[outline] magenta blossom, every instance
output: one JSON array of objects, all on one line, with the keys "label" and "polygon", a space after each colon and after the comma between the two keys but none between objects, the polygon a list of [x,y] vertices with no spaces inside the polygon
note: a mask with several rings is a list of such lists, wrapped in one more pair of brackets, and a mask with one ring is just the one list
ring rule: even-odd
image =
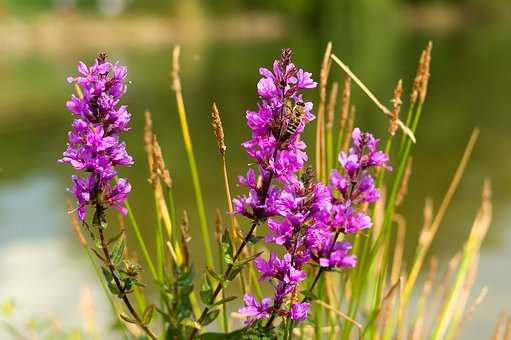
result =
[{"label": "magenta blossom", "polygon": [[121,213],[126,214],[124,203],[131,188],[126,179],[119,179],[117,183],[113,183],[117,166],[129,166],[133,164],[133,158],[127,153],[125,143],[119,140],[119,134],[129,129],[129,122],[131,117],[126,106],[119,106],[119,101],[126,91],[127,87],[125,81],[127,74],[126,67],[111,63],[106,60],[106,55],[100,54],[89,68],[81,61],[78,66],[79,77],[68,77],[68,82],[77,84],[80,93],[72,96],[65,106],[72,112],[75,118],[68,136],[67,148],[59,162],[71,164],[75,169],[89,173],[85,179],[77,176],[72,176],[73,186],[70,190],[78,201],[77,213],[81,221],[85,219],[87,206],[97,204],[118,209]]}]

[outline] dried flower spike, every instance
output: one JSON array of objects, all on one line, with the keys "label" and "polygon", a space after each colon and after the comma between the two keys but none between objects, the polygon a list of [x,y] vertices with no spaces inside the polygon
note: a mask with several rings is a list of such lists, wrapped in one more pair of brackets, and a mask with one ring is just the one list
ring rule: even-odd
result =
[{"label": "dried flower spike", "polygon": [[398,128],[398,123],[400,110],[402,102],[401,99],[403,88],[402,82],[401,78],[398,82],[394,91],[393,99],[392,100],[393,108],[391,112],[390,119],[391,119],[390,123],[389,132],[392,136],[394,135]]},{"label": "dried flower spike", "polygon": [[212,124],[217,142],[218,148],[221,154],[224,155],[226,150],[226,148],[223,127],[221,120],[219,111],[215,102],[212,105],[212,110],[211,114]]}]

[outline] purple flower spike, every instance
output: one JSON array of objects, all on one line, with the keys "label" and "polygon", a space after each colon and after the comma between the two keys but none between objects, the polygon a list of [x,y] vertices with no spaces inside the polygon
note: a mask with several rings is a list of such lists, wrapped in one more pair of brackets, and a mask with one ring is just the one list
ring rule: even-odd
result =
[{"label": "purple flower spike", "polygon": [[77,200],[77,215],[83,221],[86,216],[86,206],[100,203],[106,207],[114,207],[124,214],[127,212],[124,204],[131,187],[126,179],[121,179],[112,186],[112,182],[117,173],[115,166],[129,166],[133,164],[133,158],[127,153],[125,143],[120,141],[119,134],[129,130],[129,122],[131,117],[126,106],[119,106],[119,100],[125,93],[127,89],[125,82],[127,75],[127,68],[116,63],[112,64],[106,60],[106,55],[100,54],[96,59],[93,65],[89,67],[82,62],[78,64],[79,77],[68,77],[68,82],[76,84],[80,90],[79,95],[72,95],[66,106],[75,117],[68,138],[67,148],[59,162],[71,164],[75,169],[89,173],[88,178],[72,177],[73,186],[70,190]]},{"label": "purple flower spike", "polygon": [[[380,196],[370,172],[374,168],[382,166],[388,169],[388,156],[377,149],[378,140],[368,133],[363,133],[357,128],[352,131],[353,142],[350,149],[339,154],[338,158],[342,171],[332,170],[328,185],[315,182],[313,170],[303,169],[308,158],[305,143],[299,139],[307,123],[314,119],[311,102],[304,102],[301,91],[316,86],[309,73],[297,68],[291,61],[291,50],[283,50],[281,58],[273,63],[272,70],[262,67],[259,71],[263,78],[256,84],[260,100],[257,110],[246,111],[247,124],[252,131],[252,138],[242,144],[250,157],[254,158],[258,166],[258,173],[252,169],[238,179],[240,186],[248,188],[248,193],[233,199],[235,212],[250,218],[254,222],[267,221],[268,231],[264,241],[282,247],[281,256],[272,251],[267,260],[259,256],[255,261],[255,265],[260,274],[260,280],[269,282],[274,289],[273,304],[270,308],[268,297],[259,303],[250,295],[245,295],[245,307],[239,311],[248,317],[247,324],[269,317],[268,326],[278,316],[300,321],[307,319],[309,304],[305,301],[297,302],[299,286],[306,276],[305,265],[316,263],[324,269],[341,268],[353,268],[356,264],[356,256],[350,254],[351,244],[348,240],[337,241],[340,235],[352,234],[372,226],[372,221],[365,211],[367,204],[376,202]],[[272,179],[278,180],[278,184],[272,184]]]}]

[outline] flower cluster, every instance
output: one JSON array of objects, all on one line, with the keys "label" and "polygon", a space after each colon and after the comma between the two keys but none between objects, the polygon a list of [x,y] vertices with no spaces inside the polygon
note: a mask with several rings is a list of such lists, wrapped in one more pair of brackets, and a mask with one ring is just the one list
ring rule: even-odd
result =
[{"label": "flower cluster", "polygon": [[[307,319],[309,304],[305,301],[299,302],[297,298],[298,285],[307,277],[303,268],[306,263],[315,263],[324,268],[350,268],[356,266],[356,257],[350,254],[351,244],[348,240],[338,240],[340,234],[351,234],[371,226],[371,219],[362,211],[365,206],[378,200],[379,194],[370,173],[370,168],[387,165],[388,156],[377,149],[378,140],[368,133],[361,133],[358,128],[352,131],[353,144],[347,153],[341,152],[339,158],[342,174],[335,169],[331,173],[328,186],[313,181],[313,170],[303,169],[307,156],[304,143],[299,138],[306,123],[312,120],[312,103],[304,103],[299,90],[316,86],[308,73],[298,69],[289,61],[291,55],[285,49],[280,60],[274,62],[273,73],[266,69],[259,71],[263,77],[258,84],[258,91],[261,98],[258,111],[247,111],[248,126],[252,129],[252,139],[243,144],[249,155],[257,160],[259,167],[259,177],[252,168],[239,180],[240,184],[248,188],[249,193],[234,200],[236,212],[255,220],[264,218],[267,222],[269,231],[265,238],[266,242],[281,246],[285,249],[282,258],[272,251],[267,260],[260,257],[255,261],[261,280],[268,280],[275,290],[273,300],[266,298],[259,302],[249,294],[244,295],[245,306],[239,311],[247,317],[247,324],[259,319],[272,318],[277,315],[296,320]],[[273,177],[280,181],[281,186],[269,185]]]},{"label": "flower cluster", "polygon": [[59,162],[71,164],[75,169],[89,173],[87,177],[72,176],[73,186],[70,190],[76,198],[78,206],[77,212],[80,219],[84,221],[86,214],[86,205],[99,204],[105,206],[114,207],[123,213],[127,213],[124,204],[131,187],[127,180],[122,178],[113,184],[113,179],[117,174],[115,166],[128,166],[133,164],[133,158],[127,154],[125,143],[120,141],[119,133],[129,130],[129,122],[131,117],[126,106],[118,106],[119,101],[127,89],[125,82],[127,74],[127,68],[107,61],[105,54],[100,54],[89,68],[81,61],[78,66],[80,77],[68,77],[68,82],[77,84],[78,95],[73,95],[67,103],[68,110],[73,113],[75,119],[72,124],[72,129],[68,135],[67,148]]},{"label": "flower cluster", "polygon": [[346,155],[345,151],[340,153],[338,159],[342,169],[342,174],[334,168],[329,177],[329,190],[330,198],[329,207],[325,209],[328,213],[320,214],[306,231],[305,236],[305,242],[311,258],[322,267],[330,268],[334,267],[343,268],[350,268],[356,266],[356,257],[349,254],[351,243],[345,240],[338,241],[339,234],[353,234],[363,229],[370,228],[372,224],[370,217],[363,212],[367,204],[376,202],[379,198],[379,192],[370,173],[371,168],[383,166],[388,169],[388,156],[383,152],[377,150],[378,141],[369,133],[363,133],[356,127],[352,133],[353,144]]},{"label": "flower cluster", "polygon": [[[299,138],[306,124],[314,119],[311,102],[304,102],[301,90],[317,87],[310,74],[296,67],[291,60],[291,50],[283,49],[280,59],[274,61],[272,70],[261,68],[260,73],[262,77],[257,86],[260,101],[256,111],[247,111],[246,116],[248,125],[252,131],[252,138],[242,144],[249,156],[255,159],[258,165],[258,175],[254,169],[249,169],[245,177],[239,176],[239,183],[248,188],[248,194],[234,199],[235,212],[251,219],[255,222],[268,219],[268,223],[277,230],[286,228],[290,230],[291,226],[279,221],[289,214],[290,220],[286,223],[291,223],[291,212],[300,209],[299,197],[295,196],[297,190],[302,192],[303,200],[307,194],[303,184],[296,175],[302,170],[307,159],[307,155],[304,151],[307,145]],[[281,259],[273,252],[267,262],[261,258],[256,259],[256,265],[261,274],[261,279],[275,281],[276,292],[272,304],[281,306],[285,299],[305,277],[305,272],[299,269],[301,263],[294,263],[300,257],[289,251]],[[239,311],[248,316],[248,322],[257,319],[262,319],[271,314],[272,307],[269,298],[263,299],[260,303],[248,293],[245,297],[245,307]],[[293,318],[304,318],[304,308],[299,304],[295,307],[291,306],[288,311],[281,311]],[[281,235],[279,242],[286,243],[285,237]],[[272,184],[272,180],[277,180],[281,186]],[[308,216],[302,216],[302,220]]]}]

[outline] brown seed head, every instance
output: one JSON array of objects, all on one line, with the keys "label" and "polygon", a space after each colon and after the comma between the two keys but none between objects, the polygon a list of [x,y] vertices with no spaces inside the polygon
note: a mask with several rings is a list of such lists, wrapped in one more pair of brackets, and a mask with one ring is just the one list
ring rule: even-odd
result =
[{"label": "brown seed head", "polygon": [[213,102],[212,106],[212,110],[211,114],[212,124],[217,142],[218,148],[221,154],[224,155],[226,150],[223,127],[218,108],[215,102]]},{"label": "brown seed head", "polygon": [[423,103],[425,99],[427,93],[427,89],[430,75],[430,62],[431,58],[432,42],[430,41],[427,46],[426,49],[422,51],[412,89],[411,98],[410,98],[412,107],[416,102],[419,97],[421,103]]},{"label": "brown seed head", "polygon": [[187,213],[186,211],[183,211],[183,214],[182,219],[180,224],[181,240],[181,247],[182,245],[184,263],[187,267],[189,263],[190,254],[189,251],[188,244],[191,240],[191,237],[189,233],[189,223]]},{"label": "brown seed head", "polygon": [[394,135],[398,128],[398,124],[397,122],[399,118],[399,115],[402,102],[401,99],[403,88],[402,84],[402,80],[399,80],[397,85],[394,91],[393,100],[392,98],[393,109],[390,116],[391,120],[389,130],[390,135]]},{"label": "brown seed head", "polygon": [[180,69],[179,59],[180,55],[180,46],[176,45],[173,50],[172,63],[172,71],[171,75],[172,83],[173,90],[177,92],[181,92],[181,83],[179,75]]},{"label": "brown seed head", "polygon": [[425,57],[424,64],[422,68],[422,82],[420,90],[420,101],[422,104],[425,100],[427,93],[428,86],[430,75],[430,64],[431,60],[432,42],[430,41],[427,46],[426,50],[425,51]]},{"label": "brown seed head", "polygon": [[338,92],[338,82],[334,82],[331,89],[328,103],[327,108],[327,119],[326,128],[330,130],[333,128],[334,116],[336,103]]},{"label": "brown seed head", "polygon": [[170,176],[169,172],[165,164],[161,148],[159,144],[155,135],[153,135],[153,163],[152,167],[153,171],[151,178],[152,183],[158,178],[159,178],[164,182],[166,186],[170,188],[172,185],[172,180]]},{"label": "brown seed head", "polygon": [[411,95],[410,96],[411,105],[414,106],[416,102],[420,92],[422,81],[422,74],[421,69],[425,59],[425,51],[422,51],[420,56],[419,63],[417,68],[416,75],[413,82]]},{"label": "brown seed head", "polygon": [[148,161],[150,173],[152,173],[153,169],[152,170],[153,162],[153,124],[151,114],[149,111],[145,111],[145,115],[144,138],[144,146],[148,159]]}]

